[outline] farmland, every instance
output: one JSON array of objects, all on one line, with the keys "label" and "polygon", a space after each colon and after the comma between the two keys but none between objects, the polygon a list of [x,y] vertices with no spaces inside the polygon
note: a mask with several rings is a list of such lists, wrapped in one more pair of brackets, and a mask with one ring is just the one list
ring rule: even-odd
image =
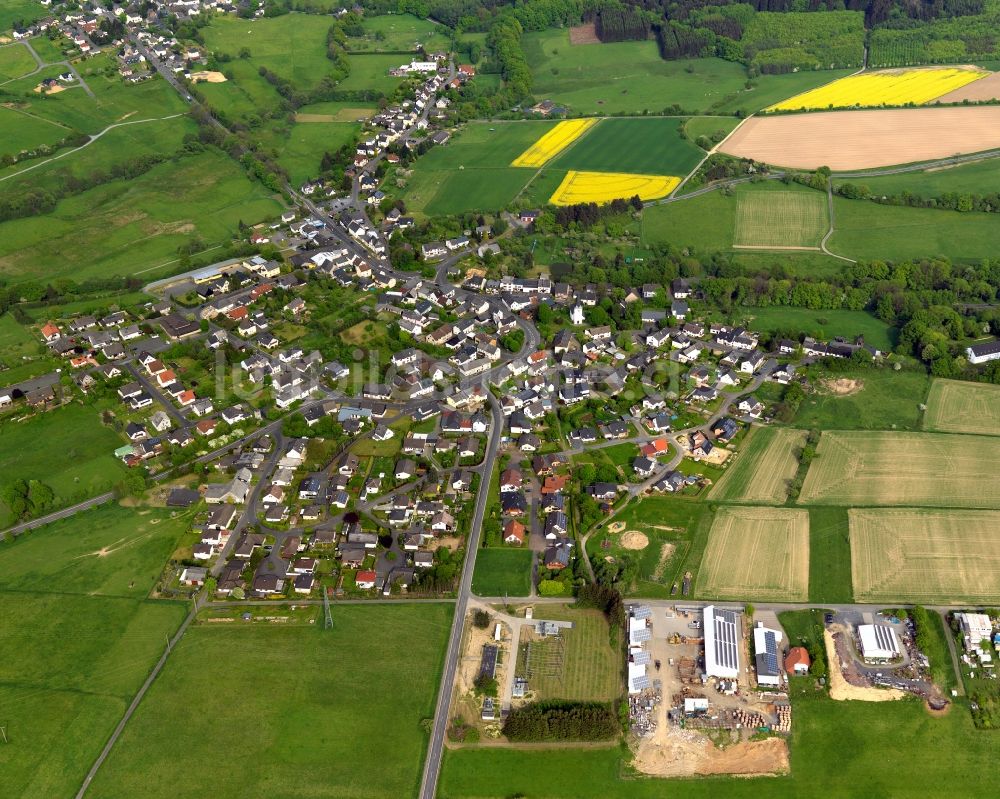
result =
[{"label": "farmland", "polygon": [[239,166],[219,151],[209,150],[176,162],[162,163],[138,178],[110,182],[61,201],[52,213],[0,223],[0,274],[16,280],[36,277],[41,269],[51,278],[146,274],[154,277],[155,270],[178,262],[177,248],[197,235],[210,246],[228,241],[235,234],[240,220],[250,224],[278,215],[283,207],[261,185],[251,182]]},{"label": "farmland", "polygon": [[522,153],[512,161],[511,166],[518,167],[541,167],[568,147],[597,123],[596,119],[575,119],[558,122]]},{"label": "farmland", "polygon": [[895,206],[834,197],[835,231],[826,245],[832,252],[854,258],[874,258],[890,260],[944,256],[956,261],[967,261],[991,257],[1000,247],[1000,228],[994,214],[978,212],[962,213],[951,210]]},{"label": "farmland", "polygon": [[750,507],[725,507],[717,511],[708,539],[696,585],[699,597],[737,600],[800,601],[808,599],[809,561],[809,514],[803,510]]},{"label": "farmland", "polygon": [[[41,480],[54,491],[53,507],[61,507],[109,490],[125,476],[125,467],[113,457],[113,450],[122,445],[122,439],[109,428],[102,426],[96,410],[76,404],[71,404],[20,422],[6,422],[0,426],[0,470],[4,484],[15,476],[25,480]],[[0,529],[14,522],[6,507],[0,502]],[[66,431],[73,431],[71,440],[65,439]]]},{"label": "farmland", "polygon": [[472,587],[473,592],[480,596],[525,596],[529,594],[531,583],[531,568],[533,553],[526,549],[500,548],[481,549],[477,554]]},{"label": "farmland", "polygon": [[567,30],[524,34],[523,44],[534,78],[534,94],[540,98],[547,98],[568,106],[576,113],[640,113],[645,110],[657,113],[675,103],[688,111],[707,111],[715,104],[740,93],[746,80],[745,70],[741,65],[717,59],[695,59],[664,61],[660,56],[654,41],[571,46]]},{"label": "farmland", "polygon": [[[953,711],[940,718],[929,717],[922,703],[915,701],[881,703],[837,702],[821,693],[797,684],[793,686],[792,703],[795,716],[790,749],[791,773],[766,780],[767,790],[798,799],[818,795],[840,799],[857,796],[859,783],[878,796],[916,797],[915,785],[934,785],[935,797],[959,799],[992,791],[993,776],[976,765],[991,757],[996,741],[974,728],[968,713]],[[761,796],[761,780],[719,777],[668,781],[636,777],[630,772],[621,749],[566,748],[539,750],[481,747],[446,750],[439,794],[443,799],[492,799],[519,794],[538,795],[537,786],[545,785],[545,799],[656,799],[666,792],[678,799],[707,799],[724,795],[728,799],[748,799]],[[905,764],[905,768],[887,768],[887,764]]]},{"label": "farmland", "polygon": [[824,432],[817,448],[817,456],[810,466],[799,499],[800,503],[850,506],[897,505],[980,508],[995,508],[1000,502],[1000,477],[991,466],[1000,455],[1000,442],[992,437],[923,433],[871,432],[838,432]]},{"label": "farmland", "polygon": [[446,146],[434,148],[418,160],[409,174],[402,189],[394,189],[391,179],[387,185],[405,199],[409,212],[428,214],[455,213],[467,210],[498,210],[511,202],[533,173],[509,167],[511,162],[555,125],[549,122],[508,122],[482,123],[477,122],[466,125],[456,133]]},{"label": "farmland", "polygon": [[1000,386],[939,379],[935,379],[928,394],[927,407],[924,418],[924,429],[937,432],[1000,435]]},{"label": "farmland", "polygon": [[[826,210],[816,201],[825,199],[820,193],[799,185],[770,181],[761,183],[738,186],[731,195],[713,192],[689,199],[648,208],[643,212],[642,240],[650,244],[669,243],[679,247],[692,247],[700,252],[711,253],[730,250],[737,241],[737,223],[739,208],[743,205],[744,235],[764,236],[758,220],[749,226],[745,222],[768,213],[772,219],[783,206],[789,212],[783,215],[788,228],[787,235],[803,235],[803,224],[812,229],[818,228],[821,213],[825,232]],[[805,195],[802,200],[793,200],[786,196],[780,204],[769,198],[770,194],[788,195],[793,193]],[[802,218],[802,209],[812,209],[817,216],[811,223]],[[792,245],[791,241],[779,246]]]},{"label": "farmland", "polygon": [[926,104],[975,81],[986,77],[989,73],[979,69],[957,68],[924,68],[909,70],[895,70],[883,72],[868,72],[844,78],[788,99],[769,107],[767,111],[915,105]]},{"label": "farmland", "polygon": [[365,16],[362,22],[364,36],[348,37],[347,46],[351,52],[367,52],[390,51],[394,52],[415,51],[422,47],[429,51],[448,49],[449,39],[443,34],[447,29],[429,19],[421,19],[409,14],[391,14],[379,16]]},{"label": "farmland", "polygon": [[836,112],[760,117],[749,120],[722,145],[721,151],[734,156],[751,158],[780,166],[804,169],[814,169],[824,165],[835,171],[859,170],[949,157],[956,154],[977,152],[1000,146],[1000,107],[985,106],[981,107],[929,108]]},{"label": "farmland", "polygon": [[850,509],[849,513],[852,572],[854,594],[858,601],[900,601],[934,603],[990,603],[1000,591],[1000,541],[996,534],[1000,521],[1000,513],[989,511],[886,509]]},{"label": "farmland", "polygon": [[624,119],[606,118],[550,164],[551,168],[596,172],[635,173],[646,175],[686,175],[698,164],[704,155],[702,150],[680,136],[686,121],[670,118],[636,118]]},{"label": "farmland", "polygon": [[615,199],[628,199],[636,195],[642,200],[658,199],[667,195],[679,184],[681,178],[659,175],[646,175],[600,172],[586,172],[570,170],[550,198],[550,203],[559,206],[572,205],[582,203],[605,203]]},{"label": "farmland", "polygon": [[[317,625],[252,624],[248,625],[198,624],[187,631],[93,783],[89,795],[106,799],[144,794],[153,797],[175,797],[178,762],[212,785],[213,795],[225,799],[258,794],[266,784],[282,795],[291,784],[297,797],[414,795],[420,777],[427,737],[419,722],[432,715],[452,610],[447,604],[378,606],[347,606],[334,609],[334,629],[322,632]],[[163,730],[176,728],[178,706],[187,707],[182,734],[164,735]],[[221,730],[256,730],[252,736],[221,734]],[[402,676],[406,690],[385,690]],[[253,667],[234,668],[235,658]]]},{"label": "farmland", "polygon": [[806,432],[793,429],[766,427],[751,429],[750,437],[742,444],[742,450],[711,490],[711,499],[715,501],[735,501],[771,504],[782,504],[786,500],[788,485],[798,470],[797,450],[805,444]]},{"label": "farmland", "polygon": [[828,228],[827,207],[826,198],[818,192],[809,193],[798,191],[751,192],[742,192],[737,195],[737,202],[734,235],[734,246],[749,248],[790,247],[817,248]]},{"label": "farmland", "polygon": [[0,791],[6,796],[71,796],[164,647],[165,637],[176,630],[188,609],[181,603],[144,600],[188,519],[171,519],[163,511],[147,511],[145,516],[110,505],[34,532],[0,550],[0,567],[5,575],[0,604],[5,623],[0,630],[0,643],[6,652],[17,652],[0,667],[0,710],[9,743],[0,748]]},{"label": "farmland", "polygon": [[[609,625],[603,613],[592,609],[578,609],[552,604],[536,610],[540,619],[572,621],[574,628],[561,632],[562,668],[548,673],[539,672],[531,677],[531,688],[538,693],[540,699],[560,699],[574,701],[613,701],[621,695],[620,653],[617,646],[612,646]],[[546,639],[532,644],[532,648],[544,648],[552,643]]]}]

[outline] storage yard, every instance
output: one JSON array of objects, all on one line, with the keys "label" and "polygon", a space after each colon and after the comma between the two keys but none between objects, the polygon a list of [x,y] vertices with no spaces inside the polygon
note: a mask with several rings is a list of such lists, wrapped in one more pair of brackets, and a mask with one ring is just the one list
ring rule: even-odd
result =
[{"label": "storage yard", "polygon": [[[783,736],[751,741],[751,737],[763,729],[785,734],[791,731],[791,708],[782,685],[773,693],[757,690],[757,676],[743,655],[731,677],[719,677],[713,652],[715,632],[710,629],[707,642],[702,629],[712,609],[633,606],[630,610],[629,699],[632,732],[637,737],[635,767],[642,772],[659,776],[678,776],[698,774],[774,774],[788,769],[788,748]],[[739,610],[729,616],[736,619],[734,646],[745,653],[747,644],[753,652],[754,643],[745,639]]]}]

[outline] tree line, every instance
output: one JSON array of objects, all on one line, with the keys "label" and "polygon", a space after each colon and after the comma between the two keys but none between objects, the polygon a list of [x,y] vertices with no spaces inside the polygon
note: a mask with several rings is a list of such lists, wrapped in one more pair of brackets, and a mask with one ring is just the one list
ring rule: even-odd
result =
[{"label": "tree line", "polygon": [[562,741],[598,741],[614,739],[621,731],[620,721],[611,705],[593,702],[572,702],[550,701],[534,703],[511,710],[503,726],[503,733],[510,741],[521,742]]}]

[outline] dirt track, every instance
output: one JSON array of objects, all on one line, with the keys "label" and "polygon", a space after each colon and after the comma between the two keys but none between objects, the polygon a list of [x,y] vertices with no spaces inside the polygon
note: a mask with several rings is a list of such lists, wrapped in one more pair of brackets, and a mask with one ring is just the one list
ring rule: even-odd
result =
[{"label": "dirt track", "polygon": [[866,169],[942,158],[1000,147],[1000,105],[963,108],[935,108],[825,112],[751,118],[746,121],[719,149],[726,154],[751,158],[778,166],[805,169],[814,169],[825,165],[836,171]]}]

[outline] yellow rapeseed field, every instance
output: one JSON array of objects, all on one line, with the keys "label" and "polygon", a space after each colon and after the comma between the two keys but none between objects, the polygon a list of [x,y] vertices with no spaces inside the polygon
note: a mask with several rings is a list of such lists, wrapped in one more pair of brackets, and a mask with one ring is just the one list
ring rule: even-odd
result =
[{"label": "yellow rapeseed field", "polygon": [[591,118],[589,119],[576,119],[561,121],[540,138],[512,162],[513,167],[538,167],[542,166],[568,146],[600,120]]},{"label": "yellow rapeseed field", "polygon": [[987,76],[989,72],[973,69],[949,68],[928,68],[865,73],[840,79],[828,84],[795,96],[769,107],[767,111],[859,107],[898,106],[910,103],[922,105],[974,81]]},{"label": "yellow rapeseed field", "polygon": [[552,205],[563,206],[590,202],[599,203],[606,203],[616,199],[628,199],[637,195],[643,200],[657,199],[668,195],[680,182],[680,177],[661,175],[648,175],[617,173],[569,171],[549,200]]}]

